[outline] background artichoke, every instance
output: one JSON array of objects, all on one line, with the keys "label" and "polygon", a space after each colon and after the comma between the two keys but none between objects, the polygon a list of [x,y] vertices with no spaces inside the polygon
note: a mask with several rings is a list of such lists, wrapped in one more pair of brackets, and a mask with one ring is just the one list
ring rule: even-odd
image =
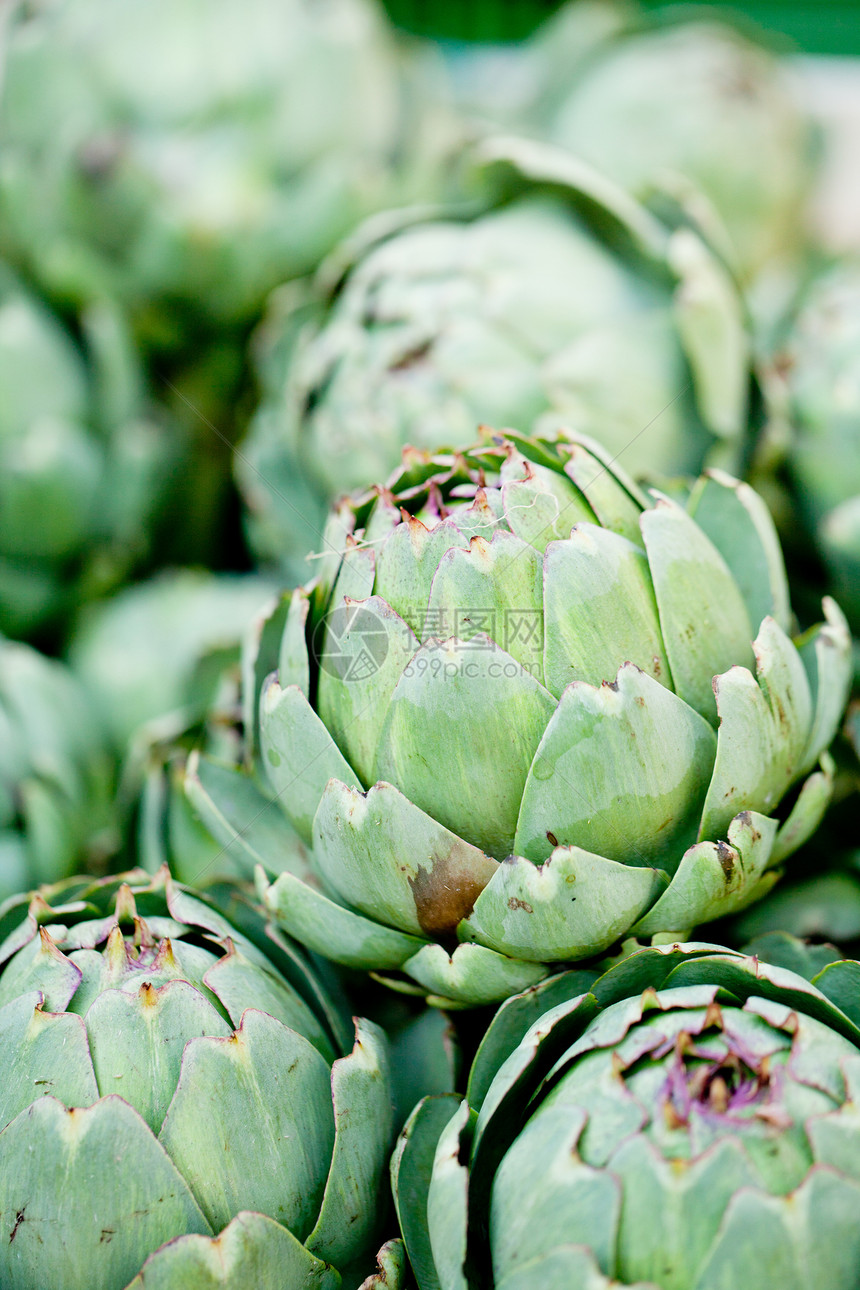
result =
[{"label": "background artichoke", "polygon": [[114,808],[115,766],[107,736],[78,681],[61,663],[46,658],[30,647],[0,638],[0,900],[44,882],[53,882],[83,868],[99,872],[119,846]]},{"label": "background artichoke", "polygon": [[419,219],[414,212],[373,220],[331,260],[314,298],[281,297],[263,333],[263,380],[268,392],[235,466],[249,506],[251,540],[261,553],[288,563],[319,547],[326,502],[334,495],[385,475],[396,466],[404,444],[428,448],[440,442],[469,443],[479,423],[555,432],[563,424],[599,438],[633,473],[696,471],[715,446],[722,461],[737,466],[746,452],[749,346],[741,302],[726,271],[691,228],[671,229],[650,215],[619,188],[559,150],[510,139],[488,141],[471,157],[471,183],[481,194],[473,204]]},{"label": "background artichoke", "polygon": [[153,524],[163,508],[171,471],[176,467],[181,446],[169,436],[163,417],[155,420],[143,402],[136,364],[117,312],[102,302],[83,313],[81,343],[4,266],[0,268],[0,629],[10,634],[47,637],[61,629],[81,602],[115,584],[149,553]]},{"label": "background artichoke", "polygon": [[702,478],[682,505],[661,494],[647,499],[602,449],[577,437],[542,440],[489,435],[466,453],[412,454],[387,485],[333,513],[317,579],[282,611],[277,677],[262,685],[272,651],[247,676],[262,693],[259,716],[246,722],[282,812],[312,848],[317,887],[285,872],[264,895],[269,909],[297,939],[353,967],[401,970],[431,995],[467,1003],[491,1002],[543,977],[549,963],[594,955],[625,934],[675,933],[741,907],[771,887],[779,864],[816,827],[830,794],[831,764],[824,754],[844,708],[850,673],[849,634],[836,605],[826,602],[827,622],[793,645],[784,569],[771,518],[754,491],[719,473]]},{"label": "background artichoke", "polygon": [[533,100],[525,114],[525,126],[592,163],[644,201],[662,190],[669,192],[698,215],[744,281],[750,284],[763,269],[795,261],[808,239],[805,216],[814,170],[815,138],[787,64],[766,45],[767,36],[749,25],[727,23],[714,5],[683,14],[648,16],[632,11],[579,65],[573,62],[567,43],[556,38],[557,28],[563,35],[566,18],[564,11],[536,36],[542,74]]},{"label": "background artichoke", "polygon": [[549,981],[505,1004],[492,1022],[473,1065],[466,1099],[434,1098],[420,1104],[398,1145],[392,1173],[400,1217],[420,1290],[564,1290],[573,1285],[602,1290],[635,1284],[637,1290],[710,1290],[751,1284],[763,1290],[852,1289],[860,1276],[860,1180],[855,1102],[860,1071],[860,963],[833,963],[814,976],[817,989],[795,974],[712,946],[676,946],[638,952],[595,981],[581,970]]},{"label": "background artichoke", "polygon": [[860,631],[860,265],[845,261],[818,275],[808,286],[775,360],[776,375],[781,383],[780,395],[790,428],[789,470],[793,505],[790,526],[799,515],[825,563],[833,586],[843,602],[855,629]]},{"label": "background artichoke", "polygon": [[380,1183],[393,1129],[385,1038],[375,1025],[356,1019],[355,1034],[308,965],[240,901],[233,903],[233,920],[171,881],[166,869],[153,879],[138,871],[99,883],[78,879],[6,905],[0,913],[0,1026],[4,1035],[2,1212],[5,1236],[0,1255],[0,1279],[11,1290],[39,1290],[48,1285],[95,1290],[172,1285],[290,1286],[292,1290],[333,1290],[358,1283],[371,1269],[370,1248],[382,1216]]}]

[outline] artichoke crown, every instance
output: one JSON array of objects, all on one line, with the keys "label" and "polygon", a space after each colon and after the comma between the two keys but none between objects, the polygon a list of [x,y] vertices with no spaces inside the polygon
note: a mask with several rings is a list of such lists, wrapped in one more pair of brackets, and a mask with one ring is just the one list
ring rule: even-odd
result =
[{"label": "artichoke crown", "polygon": [[[641,493],[603,449],[577,435],[538,440],[490,434],[464,453],[407,453],[403,470],[373,494],[343,507],[332,519],[317,581],[291,598],[279,649],[278,672],[263,688],[259,718],[262,759],[281,808],[312,847],[319,890],[293,899],[294,875],[281,877],[266,898],[293,935],[358,966],[401,968],[433,996],[488,1002],[546,974],[548,963],[592,956],[626,933],[676,932],[738,908],[771,887],[780,861],[815,827],[829,794],[830,764],[814,769],[836,729],[848,688],[850,639],[837,607],[826,603],[827,623],[793,644],[784,570],[771,520],[755,492],[718,472],[702,478],[683,500]],[[340,905],[345,934],[334,948],[322,942],[306,902]],[[778,804],[798,782],[787,811]]]}]

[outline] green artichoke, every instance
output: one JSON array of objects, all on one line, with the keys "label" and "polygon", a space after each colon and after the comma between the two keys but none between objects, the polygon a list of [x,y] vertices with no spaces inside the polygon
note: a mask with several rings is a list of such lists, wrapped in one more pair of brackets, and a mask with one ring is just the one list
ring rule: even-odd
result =
[{"label": "green artichoke", "polygon": [[90,706],[83,688],[63,664],[46,658],[29,646],[0,639],[0,901],[40,883],[53,882],[87,866],[101,869],[118,845],[113,802],[115,768],[106,734]]},{"label": "green artichoke", "polygon": [[632,17],[601,42],[588,60],[575,60],[555,29],[564,30],[565,14],[552,21],[534,42],[541,57],[542,75],[524,125],[595,165],[644,201],[660,188],[669,189],[711,228],[742,278],[748,282],[771,263],[790,260],[804,247],[806,206],[814,172],[814,134],[790,82],[788,68],[749,31],[715,18],[711,9],[706,17],[662,18]]},{"label": "green artichoke", "polygon": [[810,283],[774,365],[792,434],[789,460],[794,506],[813,534],[832,581],[856,630],[860,634],[860,264],[847,261],[829,270]]},{"label": "green artichoke", "polygon": [[227,0],[52,0],[23,8],[10,26],[2,104],[0,188],[1,244],[61,300],[87,300],[98,290],[128,303],[145,335],[168,344],[176,330],[248,321],[277,282],[310,270],[355,221],[393,195],[390,158],[399,140],[399,71],[390,29],[372,0],[250,0],[242,6]]},{"label": "green artichoke", "polygon": [[239,900],[234,920],[172,881],[165,870],[153,879],[138,871],[99,883],[79,878],[7,904],[0,912],[0,1011],[5,1069],[3,1084],[0,1281],[11,1290],[189,1287],[288,1287],[292,1290],[330,1290],[355,1284],[368,1272],[393,1121],[386,1044],[379,1028],[356,1018],[354,1035],[308,965]]},{"label": "green artichoke", "polygon": [[78,346],[60,322],[1,265],[0,270],[0,583],[0,630],[15,635],[33,635],[57,628],[81,599],[110,587],[147,553],[150,527],[174,463],[175,453],[162,425],[144,413],[133,365],[116,312],[105,305],[92,306],[83,316],[84,345]]},{"label": "green artichoke", "polygon": [[673,229],[657,220],[613,184],[561,150],[509,138],[482,144],[470,159],[469,181],[480,194],[473,204],[421,219],[413,212],[372,220],[325,267],[314,297],[280,296],[261,338],[264,401],[235,466],[249,509],[250,536],[260,553],[284,561],[318,548],[328,499],[393,470],[405,444],[428,449],[443,441],[469,443],[481,423],[555,432],[563,424],[601,439],[634,472],[695,472],[716,448],[725,467],[737,469],[746,449],[749,343],[741,304],[727,272],[691,227]]},{"label": "green artichoke", "polygon": [[256,739],[277,804],[313,850],[314,886],[287,872],[261,893],[272,915],[297,939],[342,963],[401,974],[406,986],[461,1005],[493,1002],[544,977],[553,962],[584,959],[626,935],[676,934],[742,907],[771,888],[781,862],[815,829],[829,798],[832,764],[825,751],[839,723],[850,680],[850,638],[839,609],[825,601],[826,622],[793,644],[784,568],[770,515],[755,492],[718,471],[697,481],[684,505],[656,492],[648,500],[601,448],[580,437],[539,440],[488,435],[463,453],[412,453],[388,484],[334,512],[317,581],[293,594],[280,641],[277,673],[262,688]]},{"label": "green artichoke", "polygon": [[550,980],[503,1005],[488,1030],[472,1068],[466,1099],[432,1097],[418,1105],[398,1145],[392,1167],[395,1198],[419,1290],[602,1290],[628,1285],[640,1290],[711,1290],[747,1286],[762,1290],[854,1290],[860,1280],[860,1127],[856,1106],[860,1084],[860,962],[825,965],[812,984],[791,972],[709,945],[676,945],[636,952],[597,980],[580,970]]}]

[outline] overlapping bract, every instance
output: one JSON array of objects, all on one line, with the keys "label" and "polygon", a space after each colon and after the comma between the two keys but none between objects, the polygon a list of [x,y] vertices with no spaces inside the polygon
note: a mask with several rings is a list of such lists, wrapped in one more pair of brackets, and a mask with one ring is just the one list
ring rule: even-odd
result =
[{"label": "overlapping bract", "polygon": [[264,895],[269,909],[296,938],[346,964],[383,971],[398,969],[431,997],[466,1004],[492,1002],[544,977],[553,962],[587,958],[627,934],[676,933],[740,908],[771,888],[781,861],[813,831],[829,798],[831,771],[826,752],[845,704],[850,668],[849,635],[837,606],[825,603],[827,621],[794,645],[782,559],[769,515],[755,492],[718,472],[700,479],[684,504],[657,493],[649,502],[601,448],[576,436],[533,440],[490,435],[465,453],[412,454],[386,487],[334,513],[318,579],[282,610],[277,676],[262,687],[258,745],[277,803],[311,846],[316,885],[285,872]]},{"label": "overlapping bract", "polygon": [[118,845],[113,798],[115,768],[106,732],[90,706],[84,689],[62,663],[48,659],[29,646],[0,638],[0,899],[84,869],[101,870]]},{"label": "overlapping bract", "polygon": [[357,1284],[372,1266],[370,1251],[382,1210],[380,1184],[393,1129],[386,1040],[376,1026],[356,1018],[354,1032],[303,959],[238,897],[229,917],[176,883],[163,871],[153,879],[139,871],[99,883],[75,879],[0,909],[0,1007],[3,1169],[0,1192],[3,1227],[0,1280],[12,1290],[39,1290],[48,1285],[94,1290],[171,1285],[275,1286],[327,1290]]},{"label": "overlapping bract", "polygon": [[19,635],[56,630],[86,597],[102,592],[127,574],[134,563],[148,553],[151,526],[160,508],[178,448],[168,440],[165,425],[153,418],[140,396],[135,368],[117,313],[103,303],[84,312],[82,344],[0,264],[0,630]]},{"label": "overlapping bract", "polygon": [[749,343],[741,302],[726,270],[691,227],[670,229],[605,177],[558,148],[508,138],[488,140],[471,155],[467,169],[480,195],[472,205],[421,218],[412,211],[368,222],[321,275],[317,294],[271,318],[262,331],[269,353],[262,370],[267,394],[237,464],[238,478],[249,505],[251,538],[262,554],[285,561],[318,549],[328,499],[395,469],[403,447],[469,442],[480,422],[542,432],[570,424],[619,452],[632,471],[697,472],[710,450],[735,465],[743,457],[749,375]]},{"label": "overlapping bract", "polygon": [[826,967],[811,985],[795,974],[711,945],[677,945],[637,952],[596,980],[582,969],[548,981],[502,1006],[485,1036],[471,1071],[467,1097],[430,1098],[418,1105],[399,1143],[392,1166],[395,1196],[419,1290],[605,1290],[621,1285],[643,1290],[710,1290],[751,1284],[763,1290],[852,1290],[860,1274],[860,1128],[855,1107],[860,1069],[860,964],[840,962]]}]

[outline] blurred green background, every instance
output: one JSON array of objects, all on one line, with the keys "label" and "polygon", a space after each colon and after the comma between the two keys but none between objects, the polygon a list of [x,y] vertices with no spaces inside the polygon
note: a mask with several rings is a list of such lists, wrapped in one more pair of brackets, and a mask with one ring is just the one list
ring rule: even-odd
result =
[{"label": "blurred green background", "polygon": [[[444,39],[478,41],[516,41],[528,36],[541,21],[560,7],[559,0],[404,0],[386,0],[386,6],[394,22],[408,31]],[[749,0],[742,4],[715,3],[706,7],[751,19],[772,34],[782,33],[808,54],[860,55],[860,6],[854,0]],[[691,8],[687,0],[669,3],[644,0],[644,7],[653,10]]]}]

